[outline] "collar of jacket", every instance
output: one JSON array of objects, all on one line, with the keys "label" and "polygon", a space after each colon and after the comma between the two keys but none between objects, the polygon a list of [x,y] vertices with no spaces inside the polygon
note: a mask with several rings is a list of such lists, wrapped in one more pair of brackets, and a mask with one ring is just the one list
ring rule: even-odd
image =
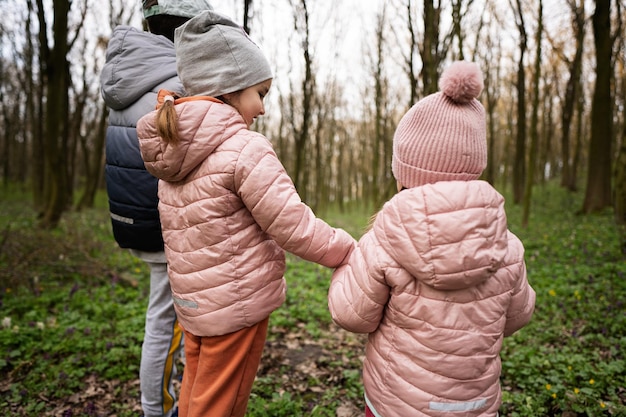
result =
[{"label": "collar of jacket", "polygon": [[198,96],[182,97],[178,97],[177,94],[169,90],[161,89],[158,93],[157,98],[157,102],[156,109],[160,108],[166,100],[172,100],[173,98],[174,105],[184,102],[191,101],[205,100],[223,104],[224,102],[214,97],[208,96]]}]

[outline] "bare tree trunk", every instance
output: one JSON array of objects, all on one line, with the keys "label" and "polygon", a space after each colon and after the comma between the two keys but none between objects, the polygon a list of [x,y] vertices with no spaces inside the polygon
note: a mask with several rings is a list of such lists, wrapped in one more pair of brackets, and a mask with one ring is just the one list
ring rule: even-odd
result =
[{"label": "bare tree trunk", "polygon": [[461,22],[462,10],[461,12],[463,1],[461,0],[452,0],[452,37],[457,39],[458,45],[458,55],[454,55],[453,58],[455,60],[465,60],[464,56],[463,47],[464,38],[462,30]]},{"label": "bare tree trunk", "polygon": [[320,140],[319,153],[316,159],[316,213],[325,213],[330,203],[336,201],[336,187],[338,175],[336,171],[337,165],[334,160],[335,150],[335,141],[338,135],[339,124],[335,115],[334,109],[339,106],[340,96],[339,90],[334,80],[330,85],[326,94],[327,99],[320,103],[320,113],[321,117],[318,118],[318,123],[321,128],[319,136]]},{"label": "bare tree trunk", "polygon": [[[543,99],[542,123],[541,136],[543,138],[540,162],[540,180],[542,185],[554,176],[556,166],[553,148],[553,141],[555,133],[554,128],[555,124],[553,119],[554,109],[554,101],[548,97],[558,96],[558,87],[557,70],[552,68],[552,74],[546,74],[546,78],[544,86]],[[548,76],[552,77],[552,83],[548,78]]]},{"label": "bare tree trunk", "polygon": [[107,118],[108,113],[106,104],[102,101],[100,112],[100,117],[93,129],[88,130],[95,133],[91,137],[93,140],[93,150],[89,153],[85,142],[83,142],[83,158],[85,161],[85,188],[75,210],[80,210],[93,207],[95,198],[99,184],[102,178],[105,157],[104,153],[105,145]]},{"label": "bare tree trunk", "polygon": [[[614,217],[619,229],[621,236],[621,245],[622,253],[626,256],[626,112],[622,118],[621,133],[619,140],[619,146],[616,160],[615,187]],[[616,75],[621,82],[621,102],[626,101],[626,58],[622,55],[616,59],[620,59],[620,65],[616,65],[620,72]],[[619,40],[622,51],[626,49],[626,37],[621,33]]]},{"label": "bare tree trunk", "polygon": [[[68,180],[67,192],[68,204],[71,207],[74,195],[74,184],[78,172],[80,174],[78,159],[80,159],[85,168],[85,174],[88,178],[90,168],[91,158],[88,142],[92,133],[92,129],[83,129],[84,117],[84,113],[89,101],[88,91],[89,87],[87,79],[87,66],[84,61],[81,70],[83,75],[81,92],[72,84],[73,108],[72,114],[68,116],[68,134],[66,139],[67,145],[67,160],[68,168],[67,172]],[[82,153],[80,158],[78,156],[79,146],[81,147]],[[83,54],[87,53],[83,49]],[[97,122],[97,119],[92,122]]]},{"label": "bare tree trunk", "polygon": [[67,145],[69,100],[68,94],[69,80],[69,64],[67,60],[67,54],[69,49],[68,40],[68,16],[70,5],[69,0],[53,0],[54,14],[53,32],[54,40],[54,47],[50,50],[48,46],[44,12],[42,0],[37,0],[39,8],[40,36],[42,52],[42,60],[45,64],[45,74],[48,80],[47,87],[45,120],[44,157],[44,210],[40,225],[45,228],[53,228],[57,226],[62,214],[66,210],[68,201],[67,187],[68,183]]},{"label": "bare tree trunk", "polygon": [[[13,140],[17,133],[18,129],[22,129],[22,126],[18,127],[16,125],[18,121],[17,112],[19,106],[15,104],[9,106],[9,99],[7,96],[19,97],[15,92],[17,88],[6,84],[0,90],[0,103],[5,104],[0,107],[0,122],[3,128],[0,132],[0,167],[2,171],[2,182],[4,186],[8,185],[11,179],[12,173],[12,162],[13,144],[18,142]],[[9,71],[5,66],[5,62],[0,59],[0,75],[4,81],[11,78]]]},{"label": "bare tree trunk", "polygon": [[[104,119],[104,125],[102,118],[85,121],[85,111],[91,98],[89,95],[89,83],[87,79],[88,67],[86,61],[83,62],[81,71],[83,75],[82,80],[82,90],[78,92],[78,88],[74,88],[74,109],[73,116],[69,122],[70,128],[70,138],[69,142],[70,154],[70,164],[72,168],[69,173],[70,185],[71,189],[70,194],[74,195],[74,189],[73,185],[78,171],[78,163],[76,159],[78,154],[78,149],[80,145],[81,156],[79,159],[82,161],[85,181],[83,192],[76,207],[79,210],[93,205],[93,198],[95,195],[95,190],[90,182],[93,181],[92,175],[99,176],[100,168],[104,163],[101,158],[94,160],[95,154],[102,154],[102,150],[95,148],[90,151],[89,143],[93,136],[98,141],[98,136],[105,137],[106,123],[106,116]],[[92,125],[88,128],[83,130],[83,124]],[[100,147],[104,150],[104,140],[100,143]],[[88,51],[83,50],[83,56]],[[93,192],[93,197],[89,197]],[[102,108],[102,104],[98,107]]]},{"label": "bare tree trunk", "polygon": [[375,108],[374,127],[374,141],[372,165],[372,195],[371,203],[377,207],[389,198],[389,182],[395,183],[387,172],[391,162],[392,136],[388,131],[389,118],[387,113],[388,101],[388,80],[384,74],[386,46],[385,29],[387,20],[386,15],[386,6],[384,6],[381,12],[378,16],[376,30],[376,53],[373,71],[374,81],[374,103]]},{"label": "bare tree trunk", "polygon": [[[35,46],[32,41],[33,37],[31,17],[34,13],[33,6],[35,0],[27,1],[28,15],[26,26],[26,35],[27,49],[25,55],[27,60],[26,69],[27,98],[25,120],[26,124],[31,126],[28,130],[32,138],[30,158],[32,162],[32,180],[33,204],[36,211],[41,215],[44,207],[44,123],[45,115],[44,98],[46,81],[45,76],[45,63],[42,58],[39,59],[39,83],[35,82],[34,69]],[[39,57],[46,57],[47,52],[47,43],[41,46],[41,42],[47,42],[47,37],[40,31],[39,35],[40,43]]]},{"label": "bare tree trunk", "polygon": [[[509,184],[513,183],[509,180],[512,176],[515,154],[510,154],[505,151],[503,159],[504,161],[503,165],[502,186],[505,187]],[[514,120],[514,112],[515,104],[511,103],[511,108],[506,114],[507,131],[513,132],[515,123]],[[504,149],[513,149],[515,145],[516,138],[512,135],[507,135],[505,139],[506,144]]]},{"label": "bare tree trunk", "polygon": [[338,166],[338,176],[339,190],[338,197],[340,210],[344,211],[350,208],[344,203],[357,200],[359,195],[359,186],[360,176],[362,171],[356,162],[361,156],[356,152],[354,152],[351,144],[355,137],[358,137],[356,123],[348,122],[340,129],[338,139],[339,139],[338,152],[340,162]]},{"label": "bare tree trunk", "polygon": [[528,165],[523,203],[522,220],[522,227],[528,227],[532,197],[532,193],[538,157],[537,152],[539,139],[538,124],[539,126],[538,117],[540,98],[540,90],[539,86],[541,78],[541,64],[543,21],[543,9],[542,0],[539,0],[539,4],[536,39],[536,53],[533,78],[533,97],[531,123],[531,140],[528,161]]},{"label": "bare tree trunk", "polygon": [[497,131],[496,127],[497,117],[496,109],[499,97],[499,93],[498,88],[500,76],[500,66],[492,67],[493,63],[499,63],[501,52],[501,46],[499,42],[494,46],[492,36],[486,36],[485,42],[486,42],[485,54],[482,66],[485,74],[484,81],[484,90],[486,105],[487,123],[487,134],[488,132],[487,143],[488,148],[487,157],[487,165],[483,175],[484,179],[494,186],[496,175],[496,161],[495,148]]},{"label": "bare tree trunk", "polygon": [[251,32],[251,26],[250,22],[251,20],[252,0],[244,0],[243,24],[243,27],[246,32],[246,33],[250,34]]},{"label": "bare tree trunk", "polygon": [[623,255],[626,255],[626,122],[625,126],[622,130],[621,144],[617,160],[617,164],[615,198],[615,220],[621,236],[621,250]]},{"label": "bare tree trunk", "polygon": [[[316,213],[320,208],[323,191],[327,182],[323,177],[322,158],[324,146],[323,129],[327,116],[326,112],[328,106],[328,102],[324,103],[316,103],[314,108],[317,108],[316,116],[316,120],[313,133],[313,141],[312,145],[314,149],[309,154],[309,164],[313,164],[313,174],[314,182],[310,183],[308,175],[306,183],[311,187],[311,192],[308,193],[309,199],[308,203]],[[310,165],[306,170],[307,174],[311,172]]]},{"label": "bare tree trunk", "polygon": [[[469,10],[474,0],[468,0],[464,11],[463,7],[464,5],[464,0],[453,0],[451,5],[452,9],[452,24],[451,39],[452,37],[451,46],[453,42],[453,39],[457,39],[457,51],[452,47],[452,60],[465,60],[464,49],[465,35],[462,28],[462,20]],[[477,34],[484,23],[482,17],[479,24],[479,28],[476,32]]]},{"label": "bare tree trunk", "polygon": [[588,172],[585,198],[582,209],[583,213],[592,213],[611,206],[611,168],[613,132],[613,110],[611,92],[612,50],[610,11],[611,0],[596,0],[596,7],[593,17],[594,38],[596,53],[596,81],[592,104],[591,127],[591,141],[589,147]]},{"label": "bare tree trunk", "polygon": [[516,24],[520,35],[519,46],[520,58],[519,56],[516,87],[518,99],[517,108],[517,130],[515,148],[515,155],[513,163],[513,202],[519,205],[522,201],[525,188],[524,184],[526,173],[525,152],[526,154],[526,120],[525,77],[524,59],[527,48],[527,38],[522,8],[520,0],[516,0],[516,6],[512,6],[516,15]]},{"label": "bare tree trunk", "polygon": [[[574,183],[574,191],[577,191],[578,187],[577,183],[578,174],[581,163],[581,159],[583,151],[583,145],[585,142],[586,133],[587,129],[585,125],[586,118],[585,117],[585,98],[583,94],[579,94],[579,97],[577,101],[576,120],[576,131],[574,145],[574,152],[572,160],[572,176]],[[578,91],[582,92],[582,79],[579,83]]]},{"label": "bare tree trunk", "polygon": [[302,81],[302,100],[301,104],[302,114],[302,118],[299,126],[295,126],[294,134],[295,150],[294,182],[303,200],[307,201],[307,184],[305,180],[305,155],[307,147],[307,141],[311,125],[312,119],[315,91],[315,78],[313,72],[313,59],[310,42],[309,23],[309,15],[306,0],[300,0],[299,4],[292,4],[294,11],[295,30],[300,33],[303,52],[304,64],[304,77]]},{"label": "bare tree trunk", "polygon": [[418,101],[418,93],[417,88],[418,82],[418,78],[415,72],[415,55],[418,50],[418,45],[417,36],[412,17],[412,4],[411,0],[408,0],[406,5],[407,19],[407,25],[408,27],[410,44],[408,53],[404,59],[406,68],[405,71],[409,80],[410,90],[410,96],[408,106],[409,108]]},{"label": "bare tree trunk", "polygon": [[582,64],[584,44],[585,28],[585,21],[584,0],[577,6],[577,0],[569,0],[569,4],[572,14],[572,24],[574,29],[576,42],[576,52],[573,60],[568,61],[569,73],[569,77],[566,88],[563,108],[561,117],[562,135],[561,139],[562,161],[563,166],[561,180],[561,185],[571,191],[576,191],[576,179],[574,175],[572,164],[572,159],[570,149],[571,136],[570,134],[575,102],[578,98],[578,88],[582,70]]},{"label": "bare tree trunk", "polygon": [[422,47],[420,51],[423,64],[421,74],[423,86],[423,92],[424,96],[437,92],[438,88],[438,84],[440,61],[439,47],[440,43],[439,36],[440,30],[440,26],[441,7],[439,3],[435,4],[434,0],[424,0],[424,17],[423,21],[424,27],[424,35]]},{"label": "bare tree trunk", "polygon": [[[36,125],[34,121],[34,103],[36,91],[33,70],[34,53],[32,49],[32,42],[27,42],[25,50],[21,54],[15,49],[15,62],[23,61],[24,67],[19,67],[12,63],[12,77],[8,75],[3,77],[4,84],[10,84],[7,100],[2,99],[2,104],[7,104],[6,115],[13,120],[6,122],[5,134],[8,141],[13,142],[7,151],[7,165],[10,169],[9,174],[11,180],[23,185],[29,181],[33,183],[32,176],[29,177],[29,168],[33,169],[34,163],[29,157],[29,153],[32,143],[33,132]],[[26,31],[27,35],[32,41],[31,24],[32,13],[28,12]],[[8,105],[12,100],[13,104]]]},{"label": "bare tree trunk", "polygon": [[277,127],[277,133],[276,137],[277,145],[277,155],[281,160],[288,170],[290,169],[285,162],[287,161],[286,157],[288,153],[288,144],[284,134],[285,126],[285,120],[289,113],[288,100],[285,100],[284,95],[279,95],[279,109],[281,109],[280,116],[279,124]]}]

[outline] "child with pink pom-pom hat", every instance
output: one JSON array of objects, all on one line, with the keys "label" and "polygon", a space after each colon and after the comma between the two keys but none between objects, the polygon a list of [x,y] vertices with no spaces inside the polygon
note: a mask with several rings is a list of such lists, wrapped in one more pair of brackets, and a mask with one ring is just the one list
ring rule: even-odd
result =
[{"label": "child with pink pom-pom hat", "polygon": [[426,416],[497,416],[501,401],[499,380],[501,369],[500,352],[503,339],[526,325],[530,320],[534,309],[535,293],[527,280],[522,242],[508,230],[503,198],[489,183],[478,180],[486,165],[485,111],[477,98],[483,87],[482,73],[476,64],[461,61],[453,63],[441,76],[440,91],[419,101],[402,118],[394,134],[392,170],[400,191],[383,206],[346,264],[335,271],[329,291],[329,306],[334,322],[349,331],[369,334],[364,362],[363,375],[367,417]]}]

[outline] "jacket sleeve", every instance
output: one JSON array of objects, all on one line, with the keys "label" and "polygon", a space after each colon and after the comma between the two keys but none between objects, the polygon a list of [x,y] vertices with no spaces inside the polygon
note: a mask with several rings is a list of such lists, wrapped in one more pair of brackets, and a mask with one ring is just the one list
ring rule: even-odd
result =
[{"label": "jacket sleeve", "polygon": [[382,318],[384,310],[390,295],[390,287],[386,284],[384,276],[384,268],[380,266],[378,255],[382,249],[377,247],[373,232],[368,232],[361,239],[349,259],[347,264],[337,269],[333,275],[329,291],[328,300],[329,310],[334,321],[344,329],[357,333],[370,333],[376,330]]},{"label": "jacket sleeve", "polygon": [[278,159],[269,141],[261,135],[250,132],[250,139],[238,158],[235,173],[235,187],[245,205],[261,228],[278,243],[280,247],[306,260],[330,267],[336,267],[344,263],[353,249],[356,243],[353,237],[343,230],[330,227],[327,223],[316,217],[312,210],[302,202],[291,179]]},{"label": "jacket sleeve", "polygon": [[[512,297],[507,314],[504,332],[504,336],[509,336],[529,323],[534,311],[536,296],[535,292],[528,282],[526,268],[523,258],[523,248],[521,242],[516,238],[514,238],[515,246],[519,247],[519,252],[521,253],[519,262],[511,267],[516,268],[515,274],[517,275],[516,285],[513,290]],[[511,240],[509,246],[511,248]]]}]

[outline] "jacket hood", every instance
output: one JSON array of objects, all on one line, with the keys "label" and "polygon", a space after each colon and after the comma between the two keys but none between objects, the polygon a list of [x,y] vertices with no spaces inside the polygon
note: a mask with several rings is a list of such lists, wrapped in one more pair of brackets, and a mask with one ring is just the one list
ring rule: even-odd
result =
[{"label": "jacket hood", "polygon": [[232,106],[219,102],[208,100],[198,100],[184,101],[175,105],[178,116],[178,130],[181,141],[175,145],[166,144],[157,134],[156,123],[156,110],[142,117],[137,124],[137,134],[143,159],[147,170],[155,177],[170,182],[181,181],[200,164],[220,145],[238,132],[244,130],[253,134],[257,134],[249,131],[241,115]]},{"label": "jacket hood", "polygon": [[373,231],[381,244],[398,264],[422,283],[440,290],[455,290],[476,286],[490,277],[499,269],[507,252],[507,223],[503,197],[490,185],[483,181],[445,181],[401,191],[388,202],[378,214],[373,227]]},{"label": "jacket hood", "polygon": [[132,104],[159,84],[171,78],[176,76],[176,57],[173,43],[165,37],[142,31],[129,26],[117,26],[114,31],[107,47],[106,61],[101,74],[101,93],[107,105],[114,110],[121,110]]}]

